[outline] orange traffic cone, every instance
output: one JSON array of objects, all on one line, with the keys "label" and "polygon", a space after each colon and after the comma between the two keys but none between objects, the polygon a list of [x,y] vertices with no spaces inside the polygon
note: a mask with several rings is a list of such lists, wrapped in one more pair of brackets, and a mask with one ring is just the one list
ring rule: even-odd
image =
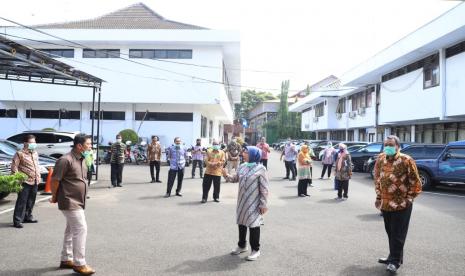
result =
[{"label": "orange traffic cone", "polygon": [[53,168],[51,167],[50,166],[49,170],[45,186],[44,191],[40,194],[45,195],[51,195],[51,179],[53,172]]}]

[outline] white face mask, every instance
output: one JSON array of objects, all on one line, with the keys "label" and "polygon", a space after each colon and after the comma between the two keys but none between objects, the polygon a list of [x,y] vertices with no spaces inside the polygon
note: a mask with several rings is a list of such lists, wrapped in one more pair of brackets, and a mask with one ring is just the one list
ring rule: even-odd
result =
[{"label": "white face mask", "polygon": [[122,142],[122,139],[116,139],[117,142]]}]

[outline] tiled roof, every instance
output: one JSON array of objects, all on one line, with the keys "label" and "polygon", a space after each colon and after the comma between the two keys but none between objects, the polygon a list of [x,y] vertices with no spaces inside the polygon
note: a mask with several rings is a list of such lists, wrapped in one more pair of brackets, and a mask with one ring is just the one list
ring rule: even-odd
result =
[{"label": "tiled roof", "polygon": [[201,27],[169,20],[164,18],[142,3],[137,3],[130,6],[93,19],[75,21],[59,23],[53,23],[33,26],[33,27],[43,29],[182,29],[201,30],[206,28]]}]

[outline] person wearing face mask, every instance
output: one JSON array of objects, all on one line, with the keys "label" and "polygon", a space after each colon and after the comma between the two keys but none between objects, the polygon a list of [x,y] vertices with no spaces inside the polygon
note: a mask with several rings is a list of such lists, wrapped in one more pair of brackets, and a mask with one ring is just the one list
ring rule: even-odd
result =
[{"label": "person wearing face mask", "polygon": [[236,248],[230,253],[233,255],[238,255],[244,252],[248,251],[246,242],[247,228],[249,229],[249,237],[251,249],[251,253],[247,258],[248,261],[256,261],[260,255],[260,227],[263,223],[263,216],[268,210],[267,204],[269,191],[268,179],[266,173],[266,169],[263,165],[259,163],[261,159],[261,150],[253,146],[249,146],[242,152],[244,161],[233,175],[228,174],[224,168],[223,175],[227,182],[239,182],[236,215],[236,221],[238,225],[239,235],[239,240]]},{"label": "person wearing face mask", "polygon": [[41,180],[40,171],[38,160],[38,154],[36,150],[36,143],[35,136],[31,135],[26,135],[24,139],[24,145],[22,150],[17,152],[14,156],[11,165],[11,173],[13,174],[19,172],[23,173],[27,175],[27,179],[22,185],[23,189],[18,194],[13,215],[13,226],[17,228],[23,228],[23,223],[37,223],[38,221],[33,218],[32,212],[35,202],[38,186]]},{"label": "person wearing face mask", "polygon": [[400,152],[400,141],[397,136],[391,135],[386,138],[384,142],[384,151],[379,155],[375,164],[374,176],[376,196],[375,207],[381,211],[383,215],[384,223],[389,243],[389,254],[387,258],[380,258],[378,262],[387,265],[386,269],[395,274],[403,262],[403,250],[408,230],[412,209],[414,199],[421,193],[422,189],[421,183],[416,164],[413,158]]},{"label": "person wearing face mask", "polygon": [[256,146],[262,151],[262,155],[260,163],[263,164],[265,168],[267,168],[268,156],[268,155],[271,151],[270,150],[269,144],[266,143],[266,137],[261,137],[260,141]]},{"label": "person wearing face mask", "polygon": [[225,153],[220,148],[219,144],[217,140],[213,140],[212,148],[208,150],[205,160],[206,166],[206,171],[203,180],[203,193],[201,203],[207,203],[208,194],[213,181],[213,198],[215,202],[219,202],[220,185],[223,166],[225,159]]},{"label": "person wearing face mask", "polygon": [[203,178],[203,166],[204,154],[203,149],[201,145],[201,140],[199,137],[196,141],[196,145],[192,147],[192,157],[193,161],[192,168],[192,178],[195,178],[195,172],[197,165],[199,168],[200,178]]},{"label": "person wearing face mask", "polygon": [[348,195],[349,181],[352,175],[352,164],[351,157],[347,150],[347,146],[341,143],[339,146],[339,151],[336,163],[335,177],[337,184],[338,191],[337,195],[336,200],[348,200]]},{"label": "person wearing face mask", "polygon": [[302,145],[298,157],[298,161],[299,165],[298,172],[299,181],[298,184],[298,196],[302,197],[309,196],[307,190],[308,186],[312,184],[312,160],[311,158],[315,156],[312,150],[306,145]]},{"label": "person wearing face mask", "polygon": [[[149,162],[149,165],[151,177],[151,183],[162,183],[159,179],[160,170],[161,148],[158,136],[152,136],[152,140],[150,144],[148,145],[147,150],[147,154]],[[154,169],[156,169],[156,178],[155,176]]]},{"label": "person wearing face mask", "polygon": [[116,137],[116,142],[112,144],[110,149],[111,151],[111,156],[110,160],[111,166],[111,187],[122,187],[122,176],[124,165],[126,145],[122,141],[122,137],[119,133]]},{"label": "person wearing face mask", "polygon": [[85,159],[90,153],[92,149],[91,136],[83,134],[77,134],[74,139],[72,150],[68,153],[59,158],[56,162],[52,176],[52,181],[51,186],[52,194],[51,203],[58,203],[58,208],[62,212],[66,219],[66,228],[64,236],[63,248],[61,254],[60,268],[65,269],[72,269],[76,272],[82,275],[91,275],[96,271],[86,264],[85,254],[87,233],[87,225],[84,211],[86,203],[86,195],[88,191],[87,180],[87,167]]},{"label": "person wearing face mask", "polygon": [[[286,144],[282,153],[280,157],[280,162],[284,156],[285,167],[286,169],[286,177],[282,178],[284,179],[288,179],[291,181],[295,180],[296,178],[297,171],[296,166],[296,159],[298,152],[296,149],[295,144],[292,143],[291,138],[288,138]],[[290,172],[292,172],[292,180],[290,177]]]},{"label": "person wearing face mask", "polygon": [[177,137],[174,140],[174,145],[173,145],[167,149],[167,158],[171,161],[169,162],[170,168],[168,173],[167,190],[165,197],[166,198],[170,197],[173,185],[177,176],[177,181],[176,196],[182,197],[181,191],[184,174],[184,171],[187,158],[187,149],[182,146],[181,138]]},{"label": "person wearing face mask", "polygon": [[231,143],[229,143],[226,151],[227,159],[227,164],[228,172],[231,173],[233,169],[237,171],[240,161],[241,146],[237,141],[236,137],[233,137]]},{"label": "person wearing face mask", "polygon": [[323,166],[320,179],[323,179],[325,173],[327,169],[328,172],[328,179],[331,179],[331,172],[334,160],[335,149],[333,148],[332,144],[333,143],[329,141],[327,145],[327,146],[323,152],[322,162]]}]

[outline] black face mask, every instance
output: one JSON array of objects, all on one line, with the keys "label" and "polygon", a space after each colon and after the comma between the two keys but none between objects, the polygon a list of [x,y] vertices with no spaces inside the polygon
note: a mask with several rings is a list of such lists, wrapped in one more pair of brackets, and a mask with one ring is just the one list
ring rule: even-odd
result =
[{"label": "black face mask", "polygon": [[202,144],[199,142],[198,141],[196,145],[199,146]]}]

